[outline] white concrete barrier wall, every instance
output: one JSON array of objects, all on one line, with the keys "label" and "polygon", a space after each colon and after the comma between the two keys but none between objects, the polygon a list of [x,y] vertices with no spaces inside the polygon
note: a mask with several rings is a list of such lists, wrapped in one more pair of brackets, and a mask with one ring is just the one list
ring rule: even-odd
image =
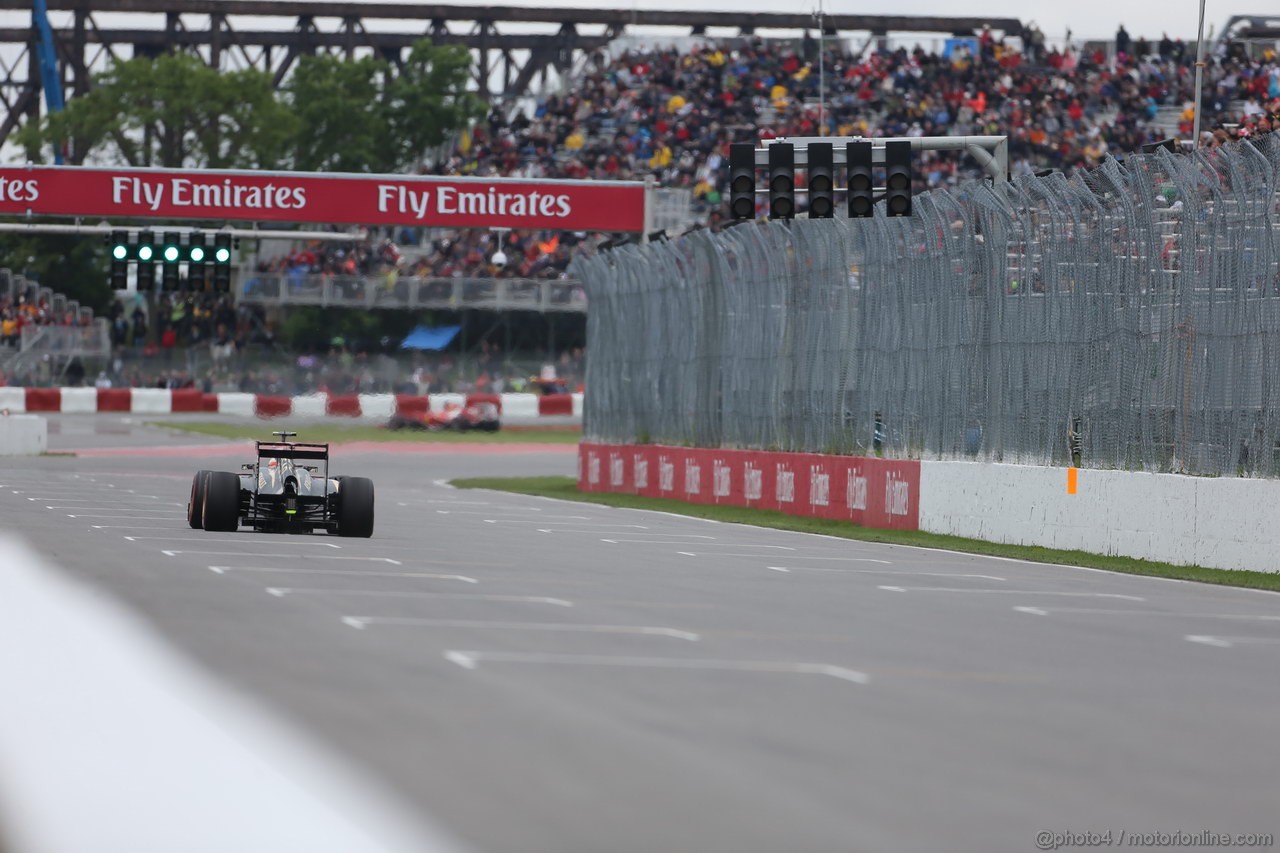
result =
[{"label": "white concrete barrier wall", "polygon": [[47,422],[45,418],[37,415],[13,414],[7,416],[0,415],[0,456],[31,456],[47,452],[48,443],[47,432]]},{"label": "white concrete barrier wall", "polygon": [[299,417],[325,417],[328,395],[320,393],[301,396],[293,396],[292,401],[292,415]]},{"label": "white concrete barrier wall", "polygon": [[255,395],[251,393],[237,392],[222,392],[217,394],[218,413],[251,417],[255,416]]},{"label": "white concrete barrier wall", "polygon": [[384,422],[389,420],[395,411],[395,396],[391,394],[359,394],[359,399],[361,415],[361,420]]},{"label": "white concrete barrier wall", "polygon": [[539,395],[530,393],[503,393],[501,397],[501,414],[503,418],[525,419],[530,418],[536,419],[539,413],[538,406]]},{"label": "white concrete barrier wall", "polygon": [[93,413],[97,411],[97,389],[93,387],[86,388],[61,388],[61,413]]},{"label": "white concrete barrier wall", "polygon": [[13,413],[25,413],[26,388],[20,387],[0,387],[0,412],[6,409]]},{"label": "white concrete barrier wall", "polygon": [[132,413],[147,414],[168,414],[172,412],[172,393],[170,389],[148,388],[132,388],[131,393],[130,409]]},{"label": "white concrete barrier wall", "polygon": [[1082,469],[1078,470],[1076,494],[1068,494],[1068,469],[983,463],[925,461],[921,463],[920,530],[1004,543],[1050,547],[1216,568],[1280,572],[1280,526],[1274,522],[1280,503],[1280,481],[1218,478]]}]

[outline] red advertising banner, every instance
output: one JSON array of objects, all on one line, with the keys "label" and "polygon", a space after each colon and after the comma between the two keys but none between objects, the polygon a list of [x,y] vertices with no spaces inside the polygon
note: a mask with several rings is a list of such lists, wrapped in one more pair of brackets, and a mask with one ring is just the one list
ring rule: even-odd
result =
[{"label": "red advertising banner", "polygon": [[703,503],[764,508],[797,515],[847,520],[864,527],[918,530],[919,514],[920,465],[918,461],[795,453],[689,448],[645,445],[608,445],[581,443],[579,451],[579,489],[584,491],[617,492]]},{"label": "red advertising banner", "polygon": [[575,231],[639,232],[644,229],[645,186],[641,182],[581,181],[540,181],[494,178],[460,178],[216,170],[110,169],[64,166],[0,167],[0,214],[312,223],[363,225],[417,225],[433,227],[524,228]]}]

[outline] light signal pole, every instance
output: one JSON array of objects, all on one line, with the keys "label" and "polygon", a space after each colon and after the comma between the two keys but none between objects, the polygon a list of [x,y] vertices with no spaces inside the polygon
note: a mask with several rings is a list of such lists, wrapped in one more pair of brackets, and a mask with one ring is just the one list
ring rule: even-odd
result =
[{"label": "light signal pole", "polygon": [[815,14],[818,24],[819,68],[819,137],[825,137],[825,53],[824,47],[825,28],[823,0],[818,0],[818,8]]}]

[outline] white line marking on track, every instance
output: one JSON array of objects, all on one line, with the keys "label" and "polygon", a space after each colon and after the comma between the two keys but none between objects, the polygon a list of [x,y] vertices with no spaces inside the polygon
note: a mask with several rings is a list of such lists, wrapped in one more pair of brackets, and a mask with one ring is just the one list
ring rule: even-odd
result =
[{"label": "white line marking on track", "polygon": [[325,594],[346,595],[356,595],[380,597],[499,601],[544,604],[563,607],[574,607],[573,602],[566,599],[552,597],[469,593],[436,593],[432,592],[346,589],[266,587],[266,592],[270,595],[281,598],[291,595],[308,594],[321,595]]},{"label": "white line marking on track", "polygon": [[1087,597],[1117,599],[1133,601],[1146,601],[1143,597],[1120,594],[1108,593],[1053,591],[1017,590],[997,589],[972,589],[958,588],[924,587],[878,586],[882,590],[900,592],[935,592],[981,594],[1017,594],[1031,596],[1048,596]]},{"label": "white line marking on track", "polygon": [[670,658],[634,657],[599,655],[551,654],[449,650],[444,653],[445,659],[467,669],[475,669],[480,662],[653,668],[817,675],[830,677],[858,684],[867,684],[870,678],[864,673],[829,664]]},{"label": "white line marking on track", "polygon": [[[1049,615],[1063,613],[1097,615],[1136,616],[1150,616],[1194,618],[1236,620],[1245,621],[1280,621],[1280,615],[1266,615],[1188,612],[1177,612],[1150,610],[1092,608],[1051,607],[1033,609],[1042,611],[1035,615]],[[1028,609],[1014,607],[1021,612],[1032,612]]]},{"label": "white line marking on track", "polygon": [[766,566],[770,570],[785,572],[815,572],[841,574],[864,574],[944,577],[983,579],[994,581],[1006,581],[1007,579],[1003,577],[989,575],[946,572],[923,572],[895,569],[852,569],[792,566],[788,567],[774,566]]},{"label": "white line marking on track", "polygon": [[[594,535],[603,532],[610,532],[606,529],[616,526],[607,524],[601,526],[602,529],[570,529],[538,528],[536,532],[545,533],[561,533]],[[623,530],[618,535],[635,535],[668,536],[673,534],[661,533],[643,533],[637,530]],[[683,537],[689,535],[685,534],[674,534]],[[715,538],[713,537],[696,537],[699,538]],[[620,527],[628,527],[625,525],[617,525]],[[639,525],[629,526],[639,528]]]},{"label": "white line marking on track", "polygon": [[[687,557],[749,557],[759,561],[759,553],[719,553],[712,551],[676,551]],[[760,546],[746,542],[717,542],[715,547],[734,548],[772,548],[778,551],[796,551],[790,546]],[[700,547],[709,546],[710,542],[647,542],[643,539],[636,539],[636,543],[653,544],[695,544]],[[626,539],[621,539],[621,542],[626,542]]]},{"label": "white line marking on track", "polygon": [[[492,504],[488,502],[474,502],[439,500],[429,500],[425,501],[398,501],[397,506],[405,508],[416,509],[425,512],[433,511],[438,514],[449,515],[488,515],[512,513],[539,513],[543,512],[542,508]],[[465,509],[441,509],[440,505],[449,506],[465,507]]]},{"label": "white line marking on track", "polygon": [[[471,514],[500,513],[511,511],[516,512],[535,512],[540,513],[544,511],[541,507],[496,504],[485,501],[469,501],[434,499],[426,499],[416,502],[412,501],[400,502],[399,506],[428,508],[428,505],[437,506],[487,507],[488,509],[482,512],[473,510],[468,510]],[[459,513],[465,512],[460,509]]]},{"label": "white line marking on track", "polygon": [[[797,549],[789,546],[723,542],[699,542],[695,543],[680,541],[654,541],[639,539],[602,539],[601,541],[612,543],[662,545],[696,545],[700,547],[720,546],[729,547],[748,547],[793,551]],[[718,557],[739,556],[759,556],[757,555],[732,555],[713,553],[690,553],[689,556],[714,556]],[[688,552],[678,552],[684,554]]]},{"label": "white line marking on track", "polygon": [[416,572],[394,572],[367,570],[313,569],[268,567],[209,566],[209,570],[219,574],[231,572],[277,573],[292,574],[368,577],[388,577],[451,580],[478,585],[479,580],[468,575]]},{"label": "white line marking on track", "polygon": [[[506,512],[513,511],[542,513],[542,508],[531,508],[487,505],[488,509],[480,510],[465,509],[461,510],[453,510],[435,509],[436,514],[455,515],[471,515],[488,516],[501,515]],[[546,516],[554,518],[580,518],[580,516]]]},{"label": "white line marking on track", "polygon": [[1016,606],[1012,609],[1016,611],[1032,615],[1039,615],[1041,616],[1048,615],[1049,611],[1047,609],[1027,606]]},{"label": "white line marking on track", "polygon": [[181,514],[175,513],[171,515],[159,516],[136,516],[120,515],[98,514],[67,514],[68,518],[86,519],[149,520],[171,520],[183,518]]},{"label": "white line marking on track", "polygon": [[111,495],[101,495],[85,496],[83,492],[78,492],[83,497],[77,497],[71,494],[35,497],[28,497],[27,501],[38,502],[53,501],[53,502],[82,504],[106,501],[110,501],[110,506],[124,506],[133,505],[141,507],[156,507],[155,501],[142,501],[134,499],[117,499]]},{"label": "white line marking on track", "polygon": [[396,565],[402,565],[401,561],[385,557],[373,557],[338,555],[261,553],[191,550],[164,550],[160,552],[166,556],[189,555],[231,556],[238,557],[257,557],[283,559],[347,560],[354,561],[384,562]]},{"label": "white line marking on track", "polygon": [[1232,640],[1224,637],[1218,637],[1206,635],[1187,635],[1184,639],[1190,642],[1222,648],[1230,648],[1233,644]]},{"label": "white line marking on track", "polygon": [[1191,642],[1223,648],[1227,648],[1237,645],[1275,645],[1280,644],[1280,637],[1234,636],[1188,635],[1184,638]]},{"label": "white line marking on track", "polygon": [[460,666],[465,669],[472,670],[476,669],[477,659],[474,653],[470,653],[459,651],[446,651],[444,654],[445,659]]},{"label": "white line marking on track", "polygon": [[91,529],[99,530],[104,529],[117,529],[170,530],[176,532],[183,532],[189,530],[189,526],[154,526],[132,525],[90,525]]},{"label": "white line marking on track", "polygon": [[523,518],[501,519],[484,519],[488,523],[498,523],[514,525],[523,523],[543,525],[551,527],[564,525],[577,526],[585,526],[579,522],[597,523],[604,528],[627,527],[629,525],[621,525],[609,522],[603,519],[580,517],[551,517],[555,518],[573,518],[577,521],[565,521],[549,520],[545,518],[529,519]]},{"label": "white line marking on track", "polygon": [[161,505],[151,505],[146,508],[134,508],[123,506],[86,506],[64,505],[46,505],[47,510],[64,510],[71,509],[79,511],[96,512],[94,511],[132,513],[144,513],[160,511],[163,506],[186,506],[175,502],[171,504]]},{"label": "white line marking on track", "polygon": [[697,633],[666,627],[644,626],[593,625],[567,623],[537,623],[403,617],[344,616],[341,621],[353,628],[362,629],[369,625],[398,625],[449,628],[474,628],[500,630],[630,634],[667,637],[695,642],[701,639]]},{"label": "white line marking on track", "polygon": [[[834,557],[812,556],[807,554],[802,557],[805,561],[829,561],[852,562],[870,563],[888,565],[893,565],[893,561],[879,559],[859,557]],[[730,556],[753,557],[758,555],[716,555],[719,556]]]},{"label": "white line marking on track", "polygon": [[[678,537],[682,539],[692,539],[713,540],[717,538],[709,535],[662,532],[654,532],[648,533],[629,530],[613,534],[619,536],[645,536]],[[606,530],[569,530],[559,529],[544,531],[549,532],[596,535],[603,532],[610,532]],[[649,540],[612,539],[601,541],[620,542],[649,542]],[[655,542],[651,544],[671,544],[662,542]],[[705,544],[691,542],[683,544]]]},{"label": "white line marking on track", "polygon": [[[180,538],[176,537],[146,536],[139,536],[125,535],[124,539],[130,541],[158,541],[181,542],[202,542],[206,543],[215,542],[223,543],[227,540],[213,536]],[[294,537],[289,543],[290,546],[305,546],[328,547],[339,550],[342,546],[333,543],[323,542],[298,541],[298,537]],[[237,541],[236,544],[267,544],[269,540],[264,538],[245,538],[243,542]]]},{"label": "white line marking on track", "polygon": [[564,522],[547,521],[547,518],[572,520],[589,522],[599,520],[590,517],[578,516],[548,516],[535,519],[517,518],[486,518],[482,520],[486,523],[493,524],[504,524],[527,523],[542,524],[547,523],[551,524],[564,523]]}]

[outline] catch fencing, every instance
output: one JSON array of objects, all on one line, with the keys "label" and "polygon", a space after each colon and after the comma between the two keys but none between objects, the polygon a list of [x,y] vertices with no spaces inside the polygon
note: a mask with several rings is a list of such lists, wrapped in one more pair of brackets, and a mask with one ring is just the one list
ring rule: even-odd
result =
[{"label": "catch fencing", "polygon": [[917,196],[912,217],[755,223],[577,258],[569,272],[586,284],[589,299],[585,431],[588,440],[936,459],[963,459],[1219,475],[1280,477],[1280,212],[1277,207],[1280,133],[1192,154],[1135,155],[1074,176],[1025,177],[1006,184],[979,182]]}]

